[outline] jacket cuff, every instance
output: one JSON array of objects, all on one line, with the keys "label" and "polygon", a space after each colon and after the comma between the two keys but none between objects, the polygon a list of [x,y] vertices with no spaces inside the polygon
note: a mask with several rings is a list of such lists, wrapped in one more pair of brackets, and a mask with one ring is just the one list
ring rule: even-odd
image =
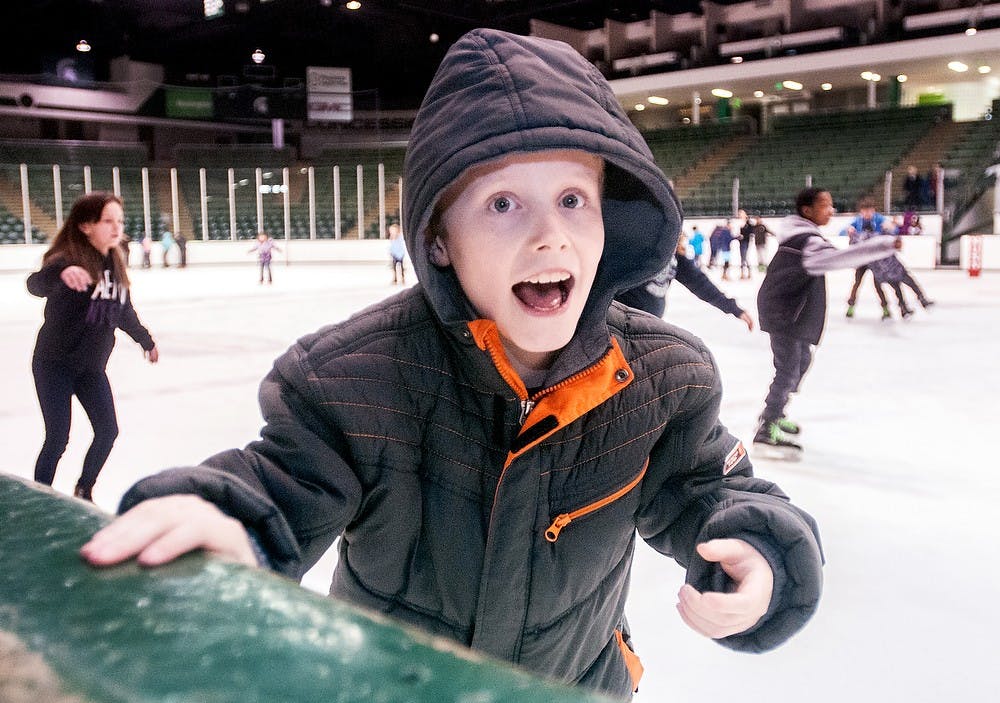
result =
[{"label": "jacket cuff", "polygon": [[[295,579],[301,578],[301,556],[297,543],[285,518],[271,501],[236,476],[203,466],[171,469],[143,479],[130,488],[122,498],[118,510],[119,515],[144,500],[178,494],[194,494],[212,503],[227,515],[242,522],[250,536],[252,547],[255,540],[266,561],[266,565],[273,570]],[[258,554],[258,562],[265,563]]]},{"label": "jacket cuff", "polygon": [[[729,501],[727,507],[715,513],[706,524],[698,538],[699,543],[712,539],[731,538],[743,539],[759,551],[771,567],[774,578],[771,601],[767,611],[754,626],[743,632],[716,641],[731,649],[760,653],[781,645],[804,626],[816,611],[822,589],[822,554],[815,525],[808,515],[778,498],[756,495],[754,501],[737,502]],[[700,591],[730,592],[735,585],[718,563],[706,562],[694,551],[688,569],[686,581]]]}]

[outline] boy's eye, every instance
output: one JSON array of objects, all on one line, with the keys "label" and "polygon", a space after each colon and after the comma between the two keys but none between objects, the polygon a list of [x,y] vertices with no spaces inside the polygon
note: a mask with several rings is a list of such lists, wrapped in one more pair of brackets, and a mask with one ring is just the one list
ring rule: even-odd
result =
[{"label": "boy's eye", "polygon": [[562,206],[571,209],[580,207],[582,204],[582,200],[579,195],[570,193],[563,196],[562,201]]},{"label": "boy's eye", "polygon": [[510,199],[504,196],[500,196],[495,198],[492,204],[492,209],[500,213],[508,212],[512,206]]}]

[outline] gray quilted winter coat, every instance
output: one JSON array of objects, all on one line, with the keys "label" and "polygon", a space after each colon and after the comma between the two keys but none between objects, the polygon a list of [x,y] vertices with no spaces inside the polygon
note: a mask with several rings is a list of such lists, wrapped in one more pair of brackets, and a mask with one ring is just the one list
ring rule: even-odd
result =
[{"label": "gray quilted winter coat", "polygon": [[[123,510],[148,496],[197,492],[249,526],[278,570],[298,577],[341,536],[331,593],[553,678],[628,698],[642,669],[631,650],[624,608],[636,535],[687,568],[687,580],[700,589],[726,589],[726,575],[696,555],[695,543],[715,537],[743,537],[765,554],[775,573],[775,592],[768,614],[750,631],[721,641],[726,645],[755,652],[777,646],[799,629],[815,610],[821,587],[821,555],[814,523],[769,482],[755,478],[743,447],[718,421],[721,390],[713,359],[697,338],[658,319],[610,301],[617,291],[631,288],[659,271],[673,253],[682,215],[649,150],[593,67],[565,44],[478,29],[459,40],[445,58],[414,124],[405,167],[405,233],[420,285],[302,339],[277,361],[259,391],[265,424],[258,442],[211,457],[203,466],[170,470],[141,482],[123,498]],[[423,236],[438,196],[467,167],[508,153],[553,148],[585,149],[601,155],[607,164],[604,212],[607,242],[593,291],[573,341],[562,351],[542,389],[531,397],[506,359],[494,322],[477,318],[451,271],[430,264]]]}]

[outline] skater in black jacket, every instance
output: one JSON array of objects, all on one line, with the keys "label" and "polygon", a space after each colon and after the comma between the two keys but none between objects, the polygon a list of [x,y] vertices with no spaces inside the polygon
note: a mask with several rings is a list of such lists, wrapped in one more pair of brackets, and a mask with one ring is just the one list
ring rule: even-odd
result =
[{"label": "skater in black jacket", "polygon": [[681,234],[676,252],[666,267],[653,278],[641,285],[618,294],[614,298],[624,304],[649,313],[657,317],[662,317],[666,308],[666,297],[670,284],[675,280],[685,287],[700,299],[712,305],[724,313],[732,315],[746,324],[750,332],[754,329],[754,321],[752,316],[740,307],[734,299],[727,297],[687,255],[687,243],[685,235]]},{"label": "skater in black jacket", "polygon": [[32,361],[32,371],[45,426],[45,440],[35,466],[34,480],[50,486],[69,438],[72,395],[76,395],[91,421],[95,433],[73,495],[92,501],[92,489],[117,437],[118,427],[112,394],[105,368],[115,342],[115,329],[121,328],[140,344],[151,364],[158,361],[158,351],[147,329],[140,322],[131,303],[129,280],[119,244],[123,234],[123,202],[111,193],[95,192],[79,198],[42,260],[42,269],[30,275],[26,284],[31,294],[46,298],[44,321],[37,338]]}]

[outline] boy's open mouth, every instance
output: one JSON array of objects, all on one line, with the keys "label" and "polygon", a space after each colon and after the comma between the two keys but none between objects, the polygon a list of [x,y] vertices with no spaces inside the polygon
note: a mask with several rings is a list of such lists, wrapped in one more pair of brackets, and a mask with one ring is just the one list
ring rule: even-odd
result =
[{"label": "boy's open mouth", "polygon": [[567,300],[574,284],[574,279],[569,273],[561,272],[562,273],[542,274],[518,283],[512,287],[512,291],[522,304],[531,309],[542,312],[554,311],[561,307]]}]

